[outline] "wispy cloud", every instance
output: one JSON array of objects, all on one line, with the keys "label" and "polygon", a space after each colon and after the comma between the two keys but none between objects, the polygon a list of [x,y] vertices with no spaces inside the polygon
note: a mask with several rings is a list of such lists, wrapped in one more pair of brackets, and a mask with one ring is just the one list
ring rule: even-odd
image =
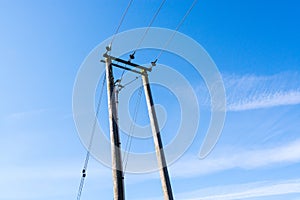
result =
[{"label": "wispy cloud", "polygon": [[[32,162],[31,165],[18,166],[14,166],[11,164],[6,167],[0,167],[1,171],[4,172],[0,181],[1,192],[0,199],[40,199],[70,199],[75,197],[81,176],[81,161],[73,161],[63,162],[59,160],[53,160],[42,164],[43,163]],[[111,185],[109,184],[111,179],[111,170],[102,166],[98,162],[92,161],[90,164],[87,174],[87,182],[91,184],[97,186],[101,185],[101,187],[96,190],[110,190]]]},{"label": "wispy cloud", "polygon": [[295,72],[295,73],[288,72],[290,73],[282,73],[270,76],[264,76],[246,75],[242,76],[232,75],[224,75],[224,81],[227,92],[227,109],[230,111],[240,111],[273,107],[275,106],[290,105],[300,104],[300,74]]},{"label": "wispy cloud", "polygon": [[285,92],[281,91],[279,91],[275,93],[268,93],[270,94],[265,93],[260,96],[252,97],[252,99],[249,99],[245,98],[233,103],[228,105],[228,110],[233,111],[239,111],[255,109],[272,107],[276,106],[289,105],[293,105],[300,104],[300,91],[289,91]]},{"label": "wispy cloud", "polygon": [[177,195],[177,199],[192,200],[228,200],[241,199],[254,198],[271,196],[293,194],[300,193],[300,182],[299,178],[294,180],[276,181],[264,182],[260,182],[244,184],[233,185],[225,186],[213,187],[189,192],[180,194]]},{"label": "wispy cloud", "polygon": [[[226,91],[227,111],[241,111],[274,107],[277,106],[293,105],[300,104],[300,73],[296,72],[288,72],[284,73],[280,73],[275,75],[265,76],[252,75],[250,74],[245,75],[223,74],[222,76]],[[210,106],[210,98],[208,92],[204,83],[200,82],[198,86],[198,93],[202,95],[198,96],[200,104],[203,106]]]},{"label": "wispy cloud", "polygon": [[[260,198],[281,195],[300,194],[300,179],[290,179],[292,180],[271,181],[255,182],[240,184],[236,184],[210,187],[186,192],[177,194],[175,194],[175,198],[179,200],[230,200]],[[162,197],[152,197],[150,198],[145,198],[142,200],[160,200]]]},{"label": "wispy cloud", "polygon": [[9,114],[6,118],[10,120],[17,120],[29,118],[36,116],[40,116],[38,115],[42,114],[48,110],[46,109],[33,109],[35,110],[23,111],[17,112]]},{"label": "wispy cloud", "polygon": [[171,171],[173,176],[180,178],[180,177],[185,178],[199,176],[213,173],[217,172],[236,168],[247,169],[253,169],[263,167],[276,165],[281,164],[287,164],[300,162],[300,140],[299,140],[280,146],[267,149],[254,150],[250,150],[246,151],[245,150],[237,149],[229,151],[226,151],[226,155],[212,155],[204,160],[200,160],[195,157],[190,157],[184,158],[176,163],[171,167]]}]

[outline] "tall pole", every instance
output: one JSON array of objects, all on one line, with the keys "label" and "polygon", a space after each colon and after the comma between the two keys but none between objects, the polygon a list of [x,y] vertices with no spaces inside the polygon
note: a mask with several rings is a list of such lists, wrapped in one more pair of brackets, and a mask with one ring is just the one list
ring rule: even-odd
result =
[{"label": "tall pole", "polygon": [[159,126],[158,125],[157,118],[154,106],[151,90],[149,83],[148,74],[145,72],[143,76],[142,76],[144,91],[146,99],[148,110],[152,131],[155,147],[156,154],[157,158],[161,181],[164,198],[166,200],[173,200],[173,197],[171,185],[169,176],[165,157],[164,153],[163,146],[160,134]]},{"label": "tall pole", "polygon": [[112,164],[113,185],[114,189],[114,200],[123,200],[125,199],[124,188],[124,180],[122,168],[122,161],[121,159],[120,142],[118,125],[117,112],[117,107],[116,92],[113,75],[112,68],[111,58],[107,57],[105,61],[106,63],[106,72],[107,92],[108,104],[109,120],[110,134],[111,142]]}]

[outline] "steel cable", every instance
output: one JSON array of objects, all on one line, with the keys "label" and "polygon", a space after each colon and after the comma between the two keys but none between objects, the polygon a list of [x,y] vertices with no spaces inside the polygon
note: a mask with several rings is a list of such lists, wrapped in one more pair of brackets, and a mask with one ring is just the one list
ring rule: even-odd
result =
[{"label": "steel cable", "polygon": [[[137,115],[139,110],[141,99],[143,89],[143,85],[142,87],[141,85],[138,91],[138,96],[135,105],[134,110],[133,119],[131,123],[128,136],[125,147],[123,157],[123,172],[125,173],[127,167],[129,156],[129,152],[131,148],[132,140],[134,131],[137,118]],[[128,152],[127,154],[125,153]]]},{"label": "steel cable", "polygon": [[187,17],[190,13],[196,4],[198,0],[194,0],[192,4],[183,17],[177,26],[173,33],[167,41],[163,47],[160,51],[156,58],[155,57],[155,62],[160,58],[165,48],[166,49],[169,45],[170,43],[174,38],[177,32],[182,25],[184,21],[185,21]]},{"label": "steel cable", "polygon": [[119,31],[120,28],[125,18],[126,14],[127,14],[130,7],[133,1],[134,0],[130,0],[122,16],[115,32],[110,43],[110,47],[111,47],[116,36]]},{"label": "steel cable", "polygon": [[104,86],[106,78],[104,75],[102,86],[100,93],[99,99],[96,111],[96,114],[93,125],[92,130],[91,138],[90,139],[89,144],[86,155],[84,165],[82,171],[82,176],[80,182],[80,184],[78,190],[77,196],[77,200],[80,200],[85,179],[90,156],[90,151],[93,143],[93,139],[95,134],[95,130],[99,113],[104,89]]}]

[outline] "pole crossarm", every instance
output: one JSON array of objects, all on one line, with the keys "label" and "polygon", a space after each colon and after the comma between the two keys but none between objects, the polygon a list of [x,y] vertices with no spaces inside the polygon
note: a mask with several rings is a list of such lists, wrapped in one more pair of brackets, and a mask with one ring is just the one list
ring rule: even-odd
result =
[{"label": "pole crossarm", "polygon": [[[115,63],[111,63],[111,65],[122,69],[136,73],[141,75],[145,75],[145,74],[142,70],[141,72],[134,69],[128,68],[130,67],[122,66],[120,65]],[[104,63],[106,62],[103,60],[99,60]]]},{"label": "pole crossarm", "polygon": [[[144,75],[143,71],[144,72],[151,72],[152,70],[151,66],[150,68],[149,68],[142,66],[139,65],[131,62],[129,61],[128,61],[118,58],[108,55],[107,52],[103,54],[103,57],[106,58],[110,58],[111,61],[114,61],[125,64],[126,66],[130,66],[134,68],[140,69],[143,72],[140,72],[134,69],[127,67],[125,67],[115,63],[112,63],[112,65],[126,70],[134,72],[139,74]],[[101,60],[101,62],[106,62],[103,60]]]}]

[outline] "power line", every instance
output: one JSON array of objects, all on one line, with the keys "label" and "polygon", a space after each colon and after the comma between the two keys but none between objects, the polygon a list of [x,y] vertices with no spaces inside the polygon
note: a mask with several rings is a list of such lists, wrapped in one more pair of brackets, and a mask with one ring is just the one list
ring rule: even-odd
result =
[{"label": "power line", "polygon": [[[103,90],[106,77],[104,77],[102,87],[100,94],[99,102],[98,102],[96,114],[92,130],[92,133],[87,151],[83,168],[82,173],[82,175],[80,183],[78,190],[77,196],[77,200],[80,200],[85,179],[88,165],[90,156],[90,152],[92,145],[93,140],[95,132],[95,129],[99,112],[100,111],[100,107],[103,94]],[[131,5],[133,1],[134,0],[130,0],[122,16],[114,34],[110,43],[109,47],[110,49],[115,38],[117,33],[118,33],[120,28]]]},{"label": "power line", "polygon": [[166,0],[162,0],[162,1],[159,7],[154,15],[151,20],[146,30],[143,35],[134,51],[134,53],[136,52],[139,47],[140,47],[146,36],[150,28],[158,15]]},{"label": "power line", "polygon": [[[129,152],[131,147],[133,135],[137,118],[137,115],[139,110],[141,99],[143,89],[142,91],[142,87],[143,88],[141,85],[138,91],[138,95],[134,109],[133,119],[131,123],[128,136],[125,147],[124,151],[123,160],[123,173],[124,171],[125,173],[128,162],[129,156]],[[128,152],[127,155],[127,157],[125,153]]]},{"label": "power line", "polygon": [[165,48],[166,49],[170,43],[174,38],[177,32],[182,25],[184,21],[185,21],[187,17],[190,13],[196,4],[198,0],[194,0],[192,4],[183,17],[177,26],[173,33],[167,41],[163,47],[160,51],[155,60],[155,62],[159,59],[162,54]]},{"label": "power line", "polygon": [[136,78],[127,83],[123,85],[123,89],[124,88],[132,83],[138,79],[140,77],[137,76]]},{"label": "power line", "polygon": [[[130,60],[135,58],[134,57],[134,56],[137,50],[141,45],[145,38],[150,28],[154,22],[160,11],[166,0],[162,0],[162,1],[159,7],[154,15],[151,20],[148,26],[147,27],[147,28],[139,42],[137,46],[133,52],[130,56]],[[124,77],[125,70],[123,70],[120,80],[122,81],[123,75]]]},{"label": "power line", "polygon": [[80,183],[78,190],[77,196],[77,200],[80,200],[82,191],[84,184],[85,179],[90,156],[90,151],[92,146],[93,140],[95,134],[95,130],[99,113],[100,112],[100,108],[103,94],[104,86],[106,78],[105,76],[104,76],[101,90],[97,107],[96,114],[93,125],[92,130],[91,138],[90,139],[89,144],[86,155],[84,165],[82,171],[82,175]]},{"label": "power line", "polygon": [[130,7],[133,1],[134,0],[130,0],[122,16],[115,32],[110,43],[110,47],[111,47],[117,33],[118,33],[121,26],[125,18],[126,14],[127,14]]}]

